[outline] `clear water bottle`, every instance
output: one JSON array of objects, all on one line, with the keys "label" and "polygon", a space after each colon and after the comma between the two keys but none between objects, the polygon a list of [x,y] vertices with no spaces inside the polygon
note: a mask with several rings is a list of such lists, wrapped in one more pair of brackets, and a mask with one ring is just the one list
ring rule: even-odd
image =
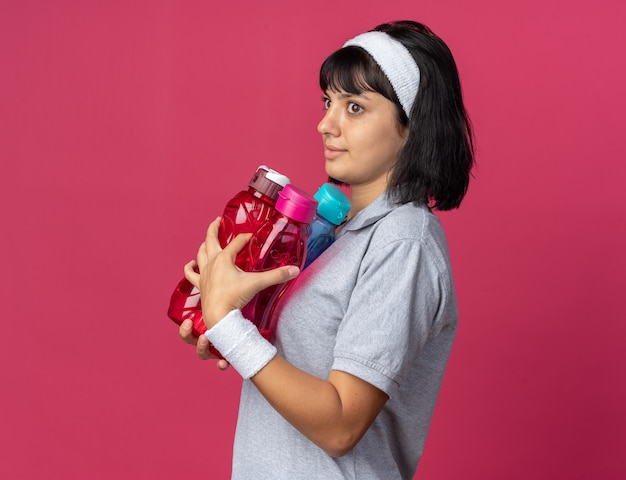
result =
[{"label": "clear water bottle", "polygon": [[[219,241],[223,249],[239,233],[252,233],[264,222],[275,214],[275,206],[279,192],[290,182],[287,177],[263,165],[257,168],[257,170],[249,182],[247,190],[243,190],[234,196],[226,205],[221,220],[218,235]],[[199,336],[206,331],[202,316],[200,297],[200,292],[184,277],[176,287],[171,297],[168,312],[168,317],[178,324],[187,319],[192,320],[194,336]],[[213,354],[218,353],[212,349]]]},{"label": "clear water bottle", "polygon": [[[287,185],[279,194],[275,215],[259,226],[236,260],[237,265],[245,271],[260,272],[287,265],[294,265],[301,269],[306,259],[307,244],[310,232],[310,224],[315,214],[318,203],[315,198],[291,185]],[[281,284],[268,287],[257,294],[242,310],[243,315],[256,325],[262,335],[270,341],[274,340],[276,324],[273,314],[278,302],[291,283],[290,281]]]},{"label": "clear water bottle", "polygon": [[314,197],[318,202],[317,211],[311,224],[311,231],[307,246],[307,254],[305,263],[303,269],[307,268],[314,260],[334,242],[336,227],[344,221],[351,207],[348,197],[336,186],[330,183],[325,183],[319,188]]}]

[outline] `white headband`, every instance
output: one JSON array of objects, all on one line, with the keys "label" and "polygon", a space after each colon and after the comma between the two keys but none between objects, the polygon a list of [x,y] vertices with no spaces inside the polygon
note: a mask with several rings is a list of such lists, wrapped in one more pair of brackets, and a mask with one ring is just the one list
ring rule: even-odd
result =
[{"label": "white headband", "polygon": [[420,79],[420,72],[418,66],[406,47],[400,42],[383,32],[377,31],[371,31],[359,35],[347,41],[342,47],[355,46],[363,48],[374,60],[379,66],[390,82],[408,118],[417,93]]}]

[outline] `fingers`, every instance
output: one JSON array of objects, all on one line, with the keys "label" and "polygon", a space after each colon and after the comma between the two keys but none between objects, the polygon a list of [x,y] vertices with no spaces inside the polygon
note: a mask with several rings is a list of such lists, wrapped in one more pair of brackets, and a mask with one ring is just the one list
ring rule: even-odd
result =
[{"label": "fingers", "polygon": [[219,359],[217,362],[217,365],[218,369],[224,371],[228,369],[230,365],[227,361],[223,359]]},{"label": "fingers", "polygon": [[208,346],[209,342],[205,335],[201,335],[200,337],[195,337],[192,332],[192,321],[188,319],[182,322],[179,328],[179,333],[182,339],[187,343],[191,345],[195,345],[196,347],[197,356],[201,359],[204,360],[211,358],[213,358],[209,351]]},{"label": "fingers", "polygon": [[197,261],[193,260],[189,262],[184,266],[184,273],[185,277],[190,283],[198,288],[200,275],[196,272],[195,268],[197,267]]},{"label": "fingers", "polygon": [[179,327],[179,333],[183,341],[191,345],[196,345],[198,339],[192,334],[192,321],[188,319],[183,321]]},{"label": "fingers", "polygon": [[206,235],[205,240],[199,247],[197,255],[197,265],[199,269],[206,267],[209,263],[213,261],[218,254],[222,251],[221,245],[219,241],[219,229],[221,222],[221,217],[218,217],[210,223]]},{"label": "fingers", "polygon": [[204,267],[206,265],[208,256],[207,258],[206,242],[204,242],[199,246],[196,258],[196,262],[199,272],[200,266]]},{"label": "fingers", "polygon": [[218,236],[219,234],[219,227],[221,220],[219,216],[209,224],[206,235],[205,242],[203,243],[201,248],[204,247],[204,250],[209,257],[219,252],[221,249]]},{"label": "fingers", "polygon": [[[187,319],[188,320],[183,321],[179,328],[179,333],[183,341],[191,345],[195,345],[198,357],[203,360],[215,358],[210,352],[208,348],[208,339],[203,334],[199,338],[192,335],[192,321]],[[225,359],[219,359],[217,362],[217,368],[222,371],[224,371],[228,369],[230,365]]]},{"label": "fingers", "polygon": [[250,239],[252,235],[251,233],[241,233],[231,240],[231,242],[224,248],[224,252],[229,254],[234,262],[238,253],[243,249]]},{"label": "fingers", "polygon": [[214,358],[210,352],[208,347],[209,345],[209,341],[205,335],[201,335],[197,340],[196,349],[197,356],[202,360],[206,360],[210,358]]}]

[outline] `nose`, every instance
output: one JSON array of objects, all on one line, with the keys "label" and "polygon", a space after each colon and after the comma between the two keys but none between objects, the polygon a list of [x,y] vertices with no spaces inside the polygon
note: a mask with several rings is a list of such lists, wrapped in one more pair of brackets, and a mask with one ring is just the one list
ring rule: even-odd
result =
[{"label": "nose", "polygon": [[321,135],[327,135],[338,136],[340,132],[339,126],[339,122],[337,117],[338,111],[331,105],[326,111],[320,122],[318,123],[317,130]]}]

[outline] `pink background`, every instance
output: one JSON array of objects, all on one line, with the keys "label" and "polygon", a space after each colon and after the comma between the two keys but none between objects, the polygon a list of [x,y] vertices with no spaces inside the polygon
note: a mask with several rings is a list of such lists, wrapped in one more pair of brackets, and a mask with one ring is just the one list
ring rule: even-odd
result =
[{"label": "pink background", "polygon": [[198,362],[165,314],[171,290],[182,275],[182,265],[194,256],[207,224],[261,163],[270,164],[312,194],[324,179],[321,144],[314,127],[322,114],[316,75],[321,61],[347,38],[385,21],[402,18],[422,20],[445,39],[457,58],[468,107],[476,129],[478,169],[462,210],[442,215],[449,238],[460,303],[461,324],[418,477],[426,479],[626,479],[625,286],[626,195],[624,26],[626,3],[616,0],[502,2],[494,0],[308,2],[112,1],[5,1],[0,2],[0,193],[3,332],[0,336],[0,479],[228,478],[240,380],[234,371],[219,373],[211,362]]}]

